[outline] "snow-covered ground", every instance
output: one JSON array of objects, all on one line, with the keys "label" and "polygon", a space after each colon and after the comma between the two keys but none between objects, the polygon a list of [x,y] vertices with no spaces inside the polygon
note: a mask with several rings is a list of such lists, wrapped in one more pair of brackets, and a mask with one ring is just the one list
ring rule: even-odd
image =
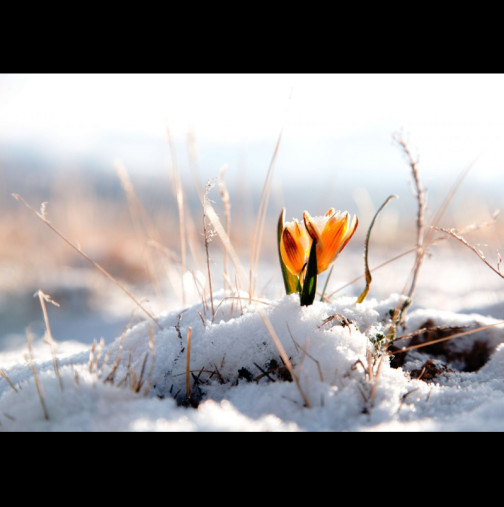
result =
[{"label": "snow-covered ground", "polygon": [[[0,431],[500,431],[504,429],[504,325],[440,343],[435,349],[420,348],[391,358],[377,354],[373,343],[390,330],[390,312],[400,303],[402,286],[401,264],[411,268],[412,257],[406,258],[375,272],[368,299],[357,305],[355,296],[363,289],[363,280],[332,296],[331,303],[316,301],[311,307],[300,307],[298,295],[282,296],[278,266],[270,266],[278,275],[269,286],[268,296],[255,301],[239,300],[220,290],[213,295],[216,313],[213,319],[209,300],[205,305],[196,298],[184,308],[174,303],[154,312],[158,323],[138,318],[114,339],[92,345],[91,340],[67,339],[57,342],[58,376],[55,370],[49,345],[36,334],[33,345],[33,362],[29,362],[26,341],[0,351],[0,366],[5,374],[0,380]],[[432,338],[463,332],[478,326],[492,326],[504,318],[504,282],[469,251],[459,250],[456,262],[439,254],[425,260],[414,304],[407,313],[407,327],[398,331],[401,335],[430,326]],[[348,250],[335,265],[341,270],[351,267],[357,277],[362,271],[362,255]],[[293,381],[266,324],[270,324],[294,370],[298,382]],[[49,308],[51,318],[60,310]],[[39,394],[33,371],[38,376]],[[338,288],[337,276],[331,285]]]}]

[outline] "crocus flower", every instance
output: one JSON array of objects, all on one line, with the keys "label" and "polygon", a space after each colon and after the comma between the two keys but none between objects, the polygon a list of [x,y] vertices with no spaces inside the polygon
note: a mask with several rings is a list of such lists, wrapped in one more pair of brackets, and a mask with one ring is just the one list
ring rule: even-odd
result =
[{"label": "crocus flower", "polygon": [[332,208],[322,217],[312,217],[306,210],[303,215],[305,226],[309,234],[316,242],[317,272],[320,273],[326,270],[337,257],[352,237],[358,225],[358,220],[355,214],[351,220],[348,212],[336,211]]},{"label": "crocus flower", "polygon": [[294,275],[300,277],[306,265],[310,250],[311,242],[311,238],[306,229],[304,223],[294,220],[291,222],[286,222],[284,226],[280,240],[280,250],[283,262],[289,271]]}]

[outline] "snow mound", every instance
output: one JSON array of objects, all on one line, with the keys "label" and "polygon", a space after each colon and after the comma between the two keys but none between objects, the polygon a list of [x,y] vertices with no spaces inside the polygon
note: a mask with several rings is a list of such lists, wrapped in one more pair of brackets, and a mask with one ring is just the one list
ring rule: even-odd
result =
[{"label": "snow mound", "polygon": [[[504,329],[497,327],[450,341],[441,349],[427,354],[427,346],[392,358],[376,354],[374,343],[387,333],[391,323],[391,313],[401,300],[399,294],[380,301],[371,298],[358,305],[353,297],[343,297],[332,303],[316,302],[310,307],[300,307],[298,294],[276,300],[253,302],[226,297],[221,293],[214,296],[215,316],[212,320],[209,306],[196,305],[157,316],[160,327],[148,320],[131,327],[110,345],[58,356],[60,379],[56,375],[51,357],[45,357],[32,363],[10,364],[0,382],[0,431],[350,431],[503,430],[504,415]],[[428,324],[435,332],[444,325],[457,330],[476,325],[489,325],[497,322],[489,317],[416,309],[408,316],[406,333]],[[292,377],[264,321],[270,323],[292,365],[296,379]],[[466,359],[471,355],[476,343],[483,352],[481,364],[469,371]],[[40,396],[33,374],[34,369],[39,376]],[[47,414],[45,419],[41,397]]]}]

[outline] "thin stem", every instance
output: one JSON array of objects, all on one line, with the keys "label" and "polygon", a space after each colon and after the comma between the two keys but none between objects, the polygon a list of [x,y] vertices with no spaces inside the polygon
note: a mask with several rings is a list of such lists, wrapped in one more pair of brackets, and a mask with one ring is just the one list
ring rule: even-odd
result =
[{"label": "thin stem", "polygon": [[130,298],[149,318],[155,322],[159,329],[163,329],[156,318],[121,284],[107,271],[100,265],[86,254],[76,245],[69,240],[47,220],[45,216],[37,211],[32,207],[18,194],[12,194],[13,197],[21,202],[38,217],[54,232],[65,242],[103,274],[108,278]]}]

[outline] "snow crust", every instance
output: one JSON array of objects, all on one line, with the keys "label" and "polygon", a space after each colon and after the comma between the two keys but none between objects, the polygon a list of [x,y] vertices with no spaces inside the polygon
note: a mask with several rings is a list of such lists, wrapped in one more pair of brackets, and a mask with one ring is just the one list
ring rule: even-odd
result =
[{"label": "snow crust", "polygon": [[[230,298],[221,293],[213,297],[217,310],[215,317],[199,303],[184,309],[158,314],[160,329],[151,321],[139,322],[104,348],[72,343],[58,345],[57,354],[63,390],[55,373],[48,345],[40,342],[34,343],[34,361],[31,368],[26,360],[3,354],[0,366],[14,387],[0,377],[0,431],[388,431],[502,431],[504,425],[504,328],[499,326],[451,341],[453,350],[468,350],[476,340],[486,344],[489,359],[476,371],[463,371],[456,363],[450,364],[431,381],[414,378],[413,371],[420,369],[430,357],[422,349],[408,354],[408,362],[394,368],[387,355],[380,360],[374,353],[373,339],[388,331],[390,324],[390,312],[401,300],[397,294],[380,300],[371,298],[358,305],[355,297],[341,297],[330,304],[317,301],[310,307],[300,307],[298,295],[251,303]],[[488,316],[418,308],[408,313],[407,328],[409,333],[430,320],[433,325],[467,326],[496,324],[499,320]],[[291,381],[263,319],[268,319],[292,364],[299,383]],[[191,331],[189,366],[190,393],[185,390],[189,327]],[[37,372],[48,419],[44,415],[32,368]],[[106,382],[116,360],[119,362],[112,381]],[[135,393],[134,380],[142,379],[141,387]]]}]

